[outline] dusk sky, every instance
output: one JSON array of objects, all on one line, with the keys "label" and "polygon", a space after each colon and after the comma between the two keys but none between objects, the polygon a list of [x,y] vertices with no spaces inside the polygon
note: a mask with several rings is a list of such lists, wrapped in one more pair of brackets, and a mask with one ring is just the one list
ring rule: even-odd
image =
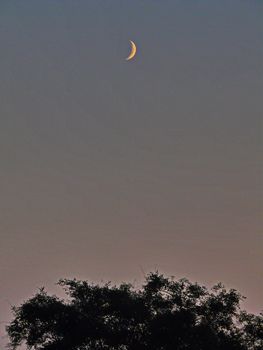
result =
[{"label": "dusk sky", "polygon": [[[57,291],[55,284],[61,277],[74,277],[98,282],[110,280],[116,283],[127,281],[141,283],[144,273],[156,270],[179,278],[185,277],[209,286],[220,281],[247,296],[245,306],[249,311],[258,312],[262,309],[263,282],[262,273],[263,182],[262,178],[263,44],[263,2],[259,0],[102,0],[0,0],[0,308],[1,344],[6,342],[4,326],[10,319],[10,305],[21,303],[43,285],[51,292]],[[134,59],[126,61],[130,48],[129,39],[136,43],[138,51]]]}]

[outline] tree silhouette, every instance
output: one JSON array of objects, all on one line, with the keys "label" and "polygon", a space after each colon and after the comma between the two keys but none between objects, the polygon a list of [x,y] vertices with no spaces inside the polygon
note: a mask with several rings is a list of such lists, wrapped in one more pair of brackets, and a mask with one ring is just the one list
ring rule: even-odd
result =
[{"label": "tree silhouette", "polygon": [[14,318],[7,328],[10,341],[10,346],[15,349],[25,342],[28,349],[49,350],[167,350],[250,350],[263,349],[263,314],[257,316],[240,310],[240,302],[244,298],[234,289],[227,290],[220,283],[210,290],[197,284],[192,283],[185,279],[176,281],[172,278],[167,278],[157,273],[151,273],[146,278],[145,284],[138,291],[129,284],[122,284],[118,286],[113,286],[109,283],[102,286],[91,284],[86,281],[70,280],[65,279],[59,281],[59,285],[63,287],[67,295],[66,301],[54,296],[48,295],[44,289],[40,289],[36,295],[18,307],[13,308]]}]

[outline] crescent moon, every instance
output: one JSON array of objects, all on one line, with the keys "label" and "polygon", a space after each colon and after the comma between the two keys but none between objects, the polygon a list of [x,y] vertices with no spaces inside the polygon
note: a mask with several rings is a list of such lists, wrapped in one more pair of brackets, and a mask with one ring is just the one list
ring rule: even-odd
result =
[{"label": "crescent moon", "polygon": [[131,39],[130,41],[131,47],[131,51],[129,55],[126,59],[127,61],[133,59],[136,54],[137,49],[135,44]]}]

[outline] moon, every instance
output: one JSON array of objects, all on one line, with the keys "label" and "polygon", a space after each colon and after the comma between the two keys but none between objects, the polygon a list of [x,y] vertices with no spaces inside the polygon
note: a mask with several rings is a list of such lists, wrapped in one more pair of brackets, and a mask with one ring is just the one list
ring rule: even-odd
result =
[{"label": "moon", "polygon": [[136,54],[137,48],[135,44],[131,39],[130,41],[131,47],[131,51],[129,55],[126,59],[128,61],[132,59],[133,59]]}]

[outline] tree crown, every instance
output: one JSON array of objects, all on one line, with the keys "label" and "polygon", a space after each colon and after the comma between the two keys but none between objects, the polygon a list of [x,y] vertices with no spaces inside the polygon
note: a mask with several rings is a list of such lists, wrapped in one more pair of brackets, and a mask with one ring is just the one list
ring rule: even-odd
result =
[{"label": "tree crown", "polygon": [[66,291],[67,299],[61,299],[54,295],[50,295],[42,288],[31,298],[18,307],[13,307],[14,319],[6,328],[10,339],[10,346],[14,349],[25,343],[28,349],[45,350],[163,350],[177,349],[206,350],[258,350],[263,348],[263,315],[253,315],[241,310],[240,305],[243,298],[235,289],[226,290],[221,283],[209,289],[196,283],[192,283],[186,279],[174,280],[156,272],[148,275],[141,289],[136,289],[130,284],[123,284],[116,286],[109,283],[102,285],[92,284],[86,281],[63,279],[57,283]]}]

